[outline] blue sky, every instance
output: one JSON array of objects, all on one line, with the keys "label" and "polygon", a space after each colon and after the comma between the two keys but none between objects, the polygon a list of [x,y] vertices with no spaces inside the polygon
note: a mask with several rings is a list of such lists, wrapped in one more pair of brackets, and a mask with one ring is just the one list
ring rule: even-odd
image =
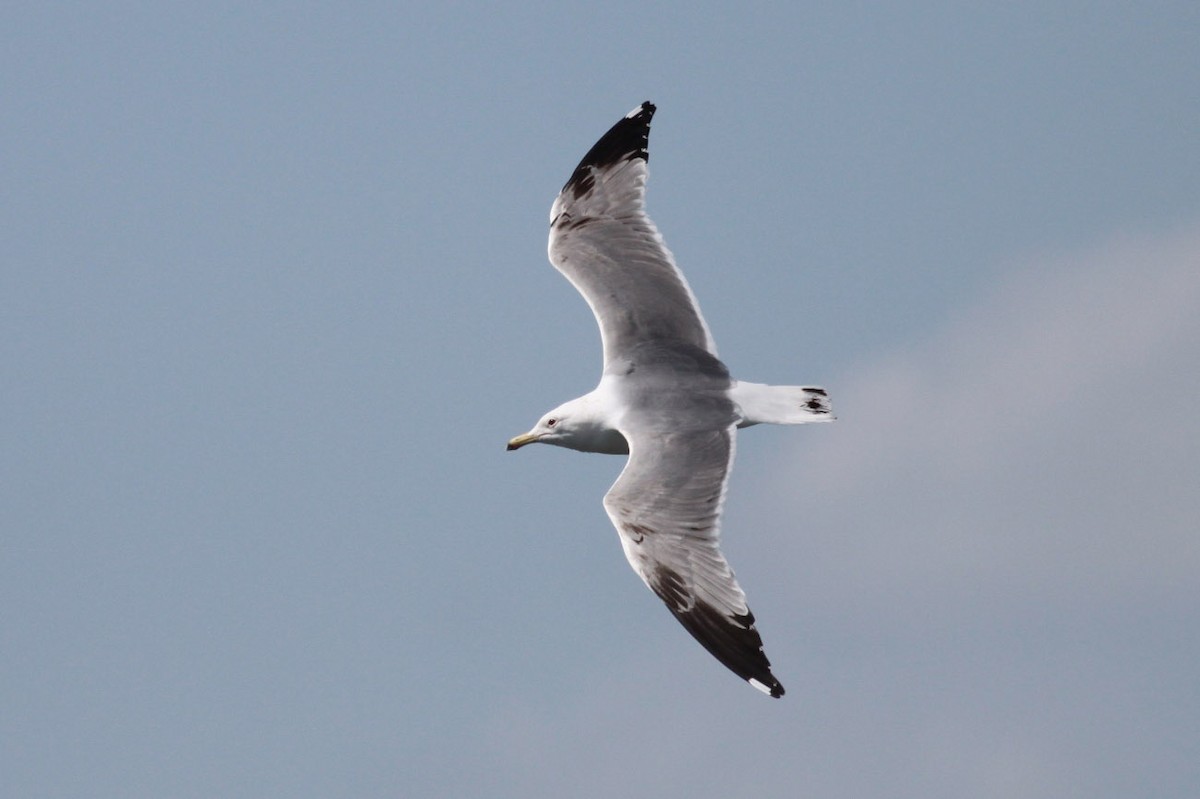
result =
[{"label": "blue sky", "polygon": [[[8,796],[650,796],[1193,797],[1200,780],[1200,519],[1197,395],[1200,391],[1200,11],[1194,3],[959,4],[533,5],[500,12],[487,5],[10,4],[1,12],[0,241],[0,605],[0,789]],[[725,671],[691,640],[630,571],[599,501],[622,460],[540,448],[505,454],[504,441],[598,379],[599,339],[585,304],[544,259],[548,207],[576,162],[613,121],[646,98],[656,102],[648,206],[699,298],[725,361],[744,380],[827,385],[838,424],[744,432],[725,516],[725,550],[746,590],[787,697],[771,702]]]}]

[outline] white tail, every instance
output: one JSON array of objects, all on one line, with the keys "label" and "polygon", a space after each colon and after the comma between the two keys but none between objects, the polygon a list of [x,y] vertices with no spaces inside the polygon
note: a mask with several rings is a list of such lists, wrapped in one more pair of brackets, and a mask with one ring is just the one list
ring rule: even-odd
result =
[{"label": "white tail", "polygon": [[831,408],[827,393],[822,387],[777,386],[736,381],[732,387],[731,398],[739,407],[742,419],[738,426],[743,427],[761,423],[778,424],[797,424],[832,421]]}]

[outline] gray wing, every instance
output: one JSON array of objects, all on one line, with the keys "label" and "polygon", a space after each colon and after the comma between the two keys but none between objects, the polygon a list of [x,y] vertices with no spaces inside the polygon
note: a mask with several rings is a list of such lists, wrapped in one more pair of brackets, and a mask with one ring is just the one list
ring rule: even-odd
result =
[{"label": "gray wing", "polygon": [[649,126],[656,107],[647,101],[613,126],[584,157],[552,205],[548,251],[550,260],[584,296],[599,323],[606,366],[630,351],[638,343],[649,339],[682,341],[716,355],[716,348],[693,295],[645,208]]},{"label": "gray wing", "polygon": [[719,518],[734,451],[735,427],[706,431],[625,433],[630,446],[629,462],[604,499],[605,508],[618,531],[627,559],[644,582],[663,600],[676,619],[720,662],[757,688],[774,697],[783,696],[784,688],[773,675],[744,594],[719,548]]}]

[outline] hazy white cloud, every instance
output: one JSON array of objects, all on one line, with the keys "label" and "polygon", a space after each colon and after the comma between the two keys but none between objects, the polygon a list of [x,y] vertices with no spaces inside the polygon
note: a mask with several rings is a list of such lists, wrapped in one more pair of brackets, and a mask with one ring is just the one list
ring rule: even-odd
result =
[{"label": "hazy white cloud", "polygon": [[1171,591],[1200,574],[1198,415],[1192,405],[1200,393],[1200,226],[1158,238],[1118,238],[1076,253],[1015,263],[1007,283],[953,316],[930,336],[847,373],[847,379],[831,386],[839,423],[826,429],[801,432],[790,460],[740,485],[752,493],[737,524],[764,531],[788,552],[777,568],[804,572],[797,580],[811,599],[848,592],[947,589],[1047,591]]}]

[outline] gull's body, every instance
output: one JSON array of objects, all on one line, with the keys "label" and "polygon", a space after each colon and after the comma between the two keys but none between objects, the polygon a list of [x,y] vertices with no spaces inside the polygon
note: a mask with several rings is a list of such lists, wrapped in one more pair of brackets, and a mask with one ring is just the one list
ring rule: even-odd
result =
[{"label": "gull's body", "polygon": [[718,547],[719,519],[734,451],[736,428],[762,423],[791,424],[831,420],[825,391],[816,387],[772,386],[734,381],[720,359],[696,300],[644,208],[648,131],[655,107],[647,101],[616,124],[584,157],[552,206],[549,259],[585,297],[600,326],[605,362],[598,388],[549,412],[530,432],[510,440],[509,450],[537,441],[584,451],[630,455],[626,466],[603,500],[631,566],[685,627],[717,659],[756,688],[778,698],[785,690],[772,673],[746,599]]}]

